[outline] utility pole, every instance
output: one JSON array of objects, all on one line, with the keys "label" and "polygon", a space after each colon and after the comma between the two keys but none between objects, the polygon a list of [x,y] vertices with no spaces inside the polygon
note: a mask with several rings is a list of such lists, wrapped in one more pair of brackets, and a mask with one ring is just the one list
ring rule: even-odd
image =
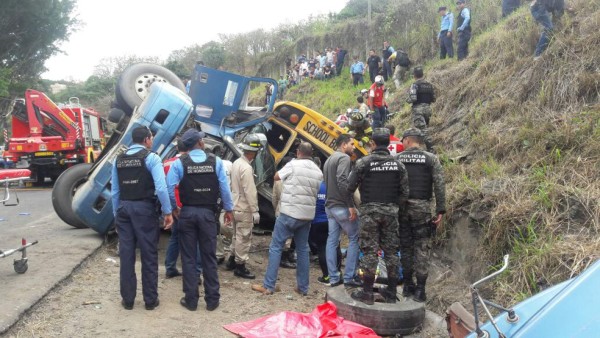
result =
[{"label": "utility pole", "polygon": [[368,0],[368,11],[367,15],[368,23],[368,28],[366,31],[366,35],[365,54],[366,56],[365,61],[368,57],[369,45],[369,36],[371,28],[371,0]]}]

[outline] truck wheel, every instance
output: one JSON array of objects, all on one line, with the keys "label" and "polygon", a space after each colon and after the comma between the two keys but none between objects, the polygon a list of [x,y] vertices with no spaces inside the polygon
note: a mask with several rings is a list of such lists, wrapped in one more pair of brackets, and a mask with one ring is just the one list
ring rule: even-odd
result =
[{"label": "truck wheel", "polygon": [[355,300],[350,297],[350,290],[347,291],[343,285],[329,288],[326,294],[326,300],[334,303],[337,308],[337,314],[345,319],[356,322],[360,324],[371,328],[378,334],[384,336],[392,336],[398,334],[407,335],[419,330],[421,327],[425,317],[425,308],[424,303],[418,303],[400,296],[400,300],[393,304],[384,303],[376,301],[374,305],[367,305],[361,302]]},{"label": "truck wheel", "polygon": [[118,123],[125,114],[125,112],[121,109],[117,108],[113,108],[109,111],[108,116],[108,120],[113,123]]},{"label": "truck wheel", "polygon": [[88,172],[93,165],[89,163],[81,163],[73,166],[64,171],[56,180],[52,191],[52,203],[55,211],[60,218],[66,223],[76,228],[86,228],[88,227],[75,213],[72,207],[72,202],[73,196],[80,185],[84,183]]},{"label": "truck wheel", "polygon": [[127,115],[130,116],[135,106],[139,106],[142,101],[148,94],[151,84],[155,82],[166,82],[185,92],[185,86],[178,76],[166,68],[158,65],[146,63],[140,63],[129,66],[125,69],[119,77],[115,90],[116,100],[118,104]]}]

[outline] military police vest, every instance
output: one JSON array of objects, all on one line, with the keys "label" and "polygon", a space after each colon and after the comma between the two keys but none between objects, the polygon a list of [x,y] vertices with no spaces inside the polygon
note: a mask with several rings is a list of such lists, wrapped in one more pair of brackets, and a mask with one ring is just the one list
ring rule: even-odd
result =
[{"label": "military police vest", "polygon": [[400,168],[397,161],[391,155],[386,157],[377,159],[373,158],[365,161],[364,175],[360,187],[361,202],[364,204],[373,202],[399,204],[400,178]]},{"label": "military police vest", "polygon": [[400,160],[405,166],[408,174],[409,188],[409,199],[417,199],[428,200],[432,198],[433,170],[433,163],[430,157],[426,155],[423,151],[417,150],[405,150],[396,156],[396,159]]},{"label": "military police vest", "polygon": [[432,84],[428,82],[424,81],[418,81],[414,83],[416,88],[417,96],[417,101],[413,102],[414,105],[421,104],[430,104],[435,101],[434,88]]},{"label": "military police vest", "polygon": [[116,162],[116,166],[119,179],[120,197],[121,200],[142,200],[146,199],[150,200],[155,198],[155,188],[153,178],[151,174],[146,167],[145,161],[146,157],[151,153],[148,149],[143,149],[133,154],[129,155],[125,153],[118,156]]},{"label": "military police vest", "polygon": [[180,158],[183,168],[183,178],[180,182],[179,186],[180,198],[182,205],[195,206],[199,206],[216,207],[217,201],[219,197],[219,181],[216,172],[216,158],[214,154],[209,154],[204,162],[197,163],[192,160],[189,154],[183,154]]}]

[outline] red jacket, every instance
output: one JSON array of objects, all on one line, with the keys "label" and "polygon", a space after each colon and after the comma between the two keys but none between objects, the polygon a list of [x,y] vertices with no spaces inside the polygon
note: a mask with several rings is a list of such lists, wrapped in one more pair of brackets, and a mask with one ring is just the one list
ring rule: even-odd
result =
[{"label": "red jacket", "polygon": [[384,86],[379,86],[378,87],[376,83],[373,83],[370,88],[369,93],[369,104],[370,108],[381,107],[385,105],[384,92]]}]

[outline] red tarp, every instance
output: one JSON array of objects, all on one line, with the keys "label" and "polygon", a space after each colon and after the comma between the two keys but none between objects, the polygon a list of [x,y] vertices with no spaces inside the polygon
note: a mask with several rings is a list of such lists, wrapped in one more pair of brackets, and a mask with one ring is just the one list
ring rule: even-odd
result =
[{"label": "red tarp", "polygon": [[227,330],[242,337],[251,338],[272,338],[287,337],[285,338],[332,337],[363,338],[380,338],[371,328],[349,321],[337,316],[337,308],[331,301],[318,306],[309,314],[286,311],[280,313],[259,318],[251,321],[226,325],[223,327]]}]

